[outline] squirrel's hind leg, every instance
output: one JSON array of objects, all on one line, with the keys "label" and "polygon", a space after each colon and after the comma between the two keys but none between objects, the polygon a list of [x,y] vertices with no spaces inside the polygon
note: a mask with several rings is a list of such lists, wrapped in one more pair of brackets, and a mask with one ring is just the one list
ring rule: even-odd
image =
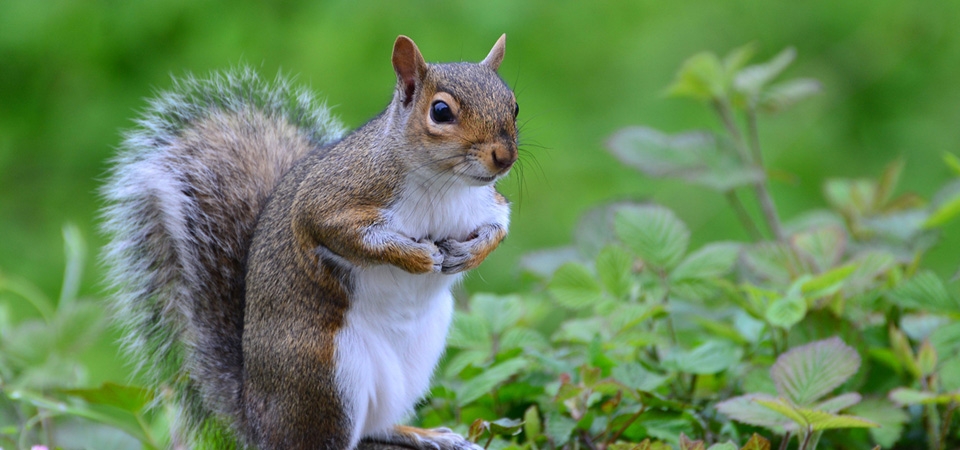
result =
[{"label": "squirrel's hind leg", "polygon": [[379,435],[364,437],[358,446],[356,450],[385,450],[390,449],[394,446],[422,450],[483,450],[481,447],[449,429],[445,428],[426,429],[397,425],[388,431]]}]

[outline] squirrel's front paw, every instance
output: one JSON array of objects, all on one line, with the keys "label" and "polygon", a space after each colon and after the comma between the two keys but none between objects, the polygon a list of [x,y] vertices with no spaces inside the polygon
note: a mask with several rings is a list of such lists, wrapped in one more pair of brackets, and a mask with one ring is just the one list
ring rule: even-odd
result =
[{"label": "squirrel's front paw", "polygon": [[442,254],[441,272],[445,274],[453,274],[469,269],[468,265],[473,255],[471,250],[473,246],[471,241],[462,242],[452,239],[445,239],[435,243]]},{"label": "squirrel's front paw", "polygon": [[442,271],[442,266],[445,259],[445,255],[438,245],[431,241],[426,239],[421,239],[416,241],[425,251],[429,255],[431,264],[430,269],[425,272],[431,273],[438,273]]},{"label": "squirrel's front paw", "polygon": [[489,253],[499,245],[506,233],[505,228],[494,224],[490,224],[479,227],[468,240],[464,241],[449,238],[436,242],[437,246],[443,254],[442,273],[451,274],[475,268],[486,258]]}]

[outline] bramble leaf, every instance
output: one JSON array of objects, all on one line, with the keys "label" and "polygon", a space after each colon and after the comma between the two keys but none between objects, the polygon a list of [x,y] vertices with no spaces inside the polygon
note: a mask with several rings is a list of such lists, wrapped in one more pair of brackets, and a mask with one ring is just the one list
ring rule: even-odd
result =
[{"label": "bramble leaf", "polygon": [[614,223],[617,236],[646,263],[659,268],[669,269],[674,266],[680,261],[688,246],[690,234],[686,226],[670,209],[657,205],[621,207],[616,213]]},{"label": "bramble leaf", "polygon": [[838,336],[794,348],[779,357],[771,370],[771,375],[780,394],[786,396],[795,404],[801,406],[809,405],[830,392],[856,373],[860,365],[860,356],[853,348],[847,345]]},{"label": "bramble leaf", "polygon": [[674,81],[667,89],[669,95],[679,97],[686,97],[698,100],[708,100],[725,96],[726,74],[722,63],[715,54],[708,52],[701,52],[690,57],[683,63]]},{"label": "bramble leaf", "polygon": [[761,95],[760,106],[763,111],[772,113],[781,111],[790,107],[804,99],[819,93],[822,89],[821,83],[815,79],[805,78],[800,78],[787,81],[771,86]]},{"label": "bramble leaf", "polygon": [[776,401],[775,397],[765,394],[748,394],[742,396],[734,397],[716,404],[716,409],[732,419],[745,423],[769,428],[778,433],[783,433],[783,427],[788,423],[788,418],[781,414],[763,406],[756,402],[759,400]]},{"label": "bramble leaf", "polygon": [[678,352],[665,359],[664,363],[673,365],[678,370],[682,372],[702,375],[718,373],[738,363],[742,355],[741,349],[727,342],[710,340],[689,351]]},{"label": "bramble leaf", "polygon": [[770,303],[766,310],[765,315],[766,321],[772,325],[785,329],[788,329],[801,321],[805,316],[807,312],[807,302],[800,295],[788,295],[779,298]]},{"label": "bramble leaf", "polygon": [[557,302],[563,306],[574,310],[590,307],[602,298],[603,292],[602,288],[591,272],[583,265],[573,262],[569,262],[560,267],[555,273],[547,288]]},{"label": "bramble leaf", "polygon": [[786,48],[770,60],[766,62],[745,67],[736,74],[734,78],[734,87],[750,97],[754,97],[786,68],[796,58],[796,51],[792,48]]},{"label": "bramble leaf", "polygon": [[499,384],[505,381],[529,365],[527,361],[521,358],[516,358],[504,361],[487,369],[475,377],[468,380],[457,390],[457,404],[461,406],[468,404],[488,393]]},{"label": "bramble leaf", "polygon": [[899,439],[903,432],[904,425],[909,419],[909,415],[901,408],[896,406],[887,400],[879,398],[868,399],[850,409],[850,413],[862,418],[873,421],[880,425],[878,428],[871,428],[870,433],[876,443],[883,447],[892,447]]},{"label": "bramble leaf", "polygon": [[960,300],[949,292],[941,279],[931,271],[921,270],[912,278],[901,284],[889,292],[889,298],[902,307],[925,311],[950,314],[960,312]]},{"label": "bramble leaf", "polygon": [[622,299],[626,298],[630,293],[633,286],[632,276],[633,270],[633,258],[627,251],[617,246],[608,246],[603,249],[597,257],[596,266],[598,276],[606,289],[617,298]]},{"label": "bramble leaf", "polygon": [[708,244],[687,256],[670,274],[670,278],[673,282],[688,279],[699,279],[721,277],[729,273],[736,261],[740,248],[739,244],[728,242],[721,242]]},{"label": "bramble leaf", "polygon": [[679,178],[721,192],[728,192],[738,187],[753,184],[763,179],[765,175],[760,169],[743,164],[735,154],[721,147],[712,134],[705,132],[689,132],[673,135],[669,135],[648,127],[633,126],[625,128],[617,132],[609,139],[607,146],[613,155],[623,163],[653,177],[670,177]]}]

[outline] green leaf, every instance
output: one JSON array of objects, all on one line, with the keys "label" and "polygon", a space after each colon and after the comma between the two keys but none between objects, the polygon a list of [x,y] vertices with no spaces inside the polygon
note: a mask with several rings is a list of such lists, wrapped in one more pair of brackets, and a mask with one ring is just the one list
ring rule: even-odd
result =
[{"label": "green leaf", "polygon": [[732,78],[732,74],[734,74],[741,70],[754,55],[756,51],[756,46],[751,42],[733,50],[725,56],[722,63],[724,70],[728,77]]},{"label": "green leaf", "polygon": [[522,327],[514,327],[504,332],[500,339],[500,348],[503,350],[509,350],[519,348],[524,348],[545,349],[549,348],[549,344],[545,337],[537,331],[533,329]]},{"label": "green leaf", "polygon": [[771,370],[771,375],[780,394],[790,398],[793,403],[800,406],[807,406],[829,393],[856,373],[860,365],[860,356],[853,348],[847,345],[838,337],[834,337],[793,348],[779,357]]},{"label": "green leaf", "polygon": [[526,434],[527,441],[534,442],[542,434],[542,425],[538,408],[535,403],[527,408],[524,414],[524,431]]},{"label": "green leaf", "polygon": [[708,244],[687,256],[670,274],[671,281],[676,281],[688,279],[700,279],[722,277],[729,273],[737,259],[740,248],[740,244],[725,242]]},{"label": "green leaf", "polygon": [[457,378],[461,372],[469,366],[480,367],[490,358],[490,352],[485,350],[463,350],[458,352],[445,363],[444,373],[447,378]]},{"label": "green leaf", "polygon": [[928,404],[945,404],[954,401],[960,401],[960,392],[940,394],[924,391],[920,391],[909,388],[896,388],[890,392],[888,396],[890,400],[899,405]]},{"label": "green leaf", "polygon": [[772,325],[785,329],[789,329],[799,322],[806,316],[807,310],[807,301],[798,295],[789,295],[779,298],[770,303],[765,312],[765,320]]},{"label": "green leaf", "polygon": [[739,71],[734,78],[734,87],[739,91],[744,93],[749,97],[754,97],[758,95],[764,87],[775,78],[795,59],[796,51],[792,48],[787,48],[767,62],[746,67]]},{"label": "green leaf", "polygon": [[107,425],[121,430],[140,441],[147,449],[154,449],[158,447],[155,441],[135,414],[111,405],[101,404],[90,404],[83,402],[72,403],[59,401],[47,398],[40,394],[27,391],[13,391],[8,394],[10,399],[17,401],[25,401],[37,407],[51,411],[83,418]]},{"label": "green leaf", "polygon": [[811,278],[801,285],[801,292],[807,297],[814,299],[831,295],[843,288],[845,282],[859,267],[855,264],[846,264]]},{"label": "green leaf", "polygon": [[922,343],[917,354],[917,364],[921,377],[926,377],[933,373],[936,369],[938,357],[936,351],[928,339]]},{"label": "green leaf", "polygon": [[464,406],[474,401],[484,395],[492,391],[496,386],[505,381],[525,368],[530,364],[522,358],[516,358],[507,360],[487,369],[475,377],[465,382],[457,391],[457,405]]},{"label": "green leaf", "polygon": [[577,422],[566,416],[562,415],[558,412],[554,411],[547,416],[546,421],[545,433],[552,441],[556,448],[560,448],[569,441],[570,436],[576,426]]},{"label": "green leaf", "polygon": [[890,291],[889,296],[894,302],[902,307],[931,312],[952,314],[960,313],[960,301],[947,290],[946,286],[938,276],[929,270],[921,270],[912,278]]},{"label": "green leaf", "polygon": [[858,393],[845,393],[829,399],[821,401],[815,405],[812,409],[835,413],[848,408],[859,403],[863,397]]},{"label": "green leaf", "polygon": [[612,369],[611,373],[612,377],[629,388],[641,391],[652,392],[661,386],[667,381],[668,377],[664,375],[655,374],[647,370],[641,365],[635,362],[629,362],[618,365]]},{"label": "green leaf", "polygon": [[519,321],[523,314],[522,301],[518,295],[499,296],[491,294],[480,293],[472,295],[470,303],[470,311],[483,319],[486,324],[488,329],[495,334],[500,334],[506,329],[513,327]]},{"label": "green leaf", "polygon": [[739,450],[738,446],[734,442],[729,441],[725,443],[718,443],[714,444],[707,448],[707,450]]},{"label": "green leaf", "polygon": [[486,322],[483,318],[476,315],[464,313],[458,311],[454,316],[452,326],[447,339],[447,345],[456,348],[471,349],[489,351],[492,345],[491,334]]},{"label": "green leaf", "polygon": [[827,225],[798,233],[791,237],[791,241],[798,256],[807,261],[814,271],[819,273],[829,270],[838,264],[844,253],[847,242],[846,232],[839,226]]},{"label": "green leaf", "polygon": [[787,417],[757,403],[758,400],[773,401],[777,401],[777,398],[764,394],[748,394],[742,396],[734,397],[716,404],[716,409],[723,414],[737,421],[753,425],[767,427],[778,433],[783,433],[783,427],[789,422]]},{"label": "green leaf", "polygon": [[930,341],[937,353],[941,358],[946,359],[960,353],[960,320],[940,327],[931,333],[929,337]]},{"label": "green leaf", "polygon": [[674,81],[667,89],[669,95],[679,97],[686,97],[698,100],[707,100],[724,97],[725,93],[726,74],[722,63],[715,54],[707,52],[701,52],[690,57],[683,63]]},{"label": "green leaf", "polygon": [[802,274],[809,273],[809,269],[788,244],[768,242],[746,247],[742,255],[743,263],[747,271],[747,275],[752,279],[763,282],[767,285],[778,287],[790,284],[792,280]]},{"label": "green leaf", "polygon": [[657,205],[622,207],[616,212],[614,224],[617,236],[646,263],[659,268],[668,269],[674,266],[680,261],[688,246],[690,234],[686,226],[670,209]]},{"label": "green leaf", "polygon": [[720,146],[712,134],[705,132],[689,132],[673,135],[669,135],[648,127],[633,126],[619,130],[607,141],[607,146],[613,155],[624,164],[639,170],[649,176],[678,178],[721,192],[728,192],[738,187],[757,183],[764,178],[764,173],[755,167],[744,165],[736,154]]},{"label": "green leaf", "polygon": [[62,229],[62,233],[64,240],[64,250],[66,258],[66,264],[59,303],[58,304],[60,308],[71,306],[76,301],[82,276],[83,267],[86,256],[86,246],[81,233],[75,224],[66,224]]},{"label": "green leaf", "polygon": [[910,416],[903,409],[894,405],[890,402],[884,399],[868,399],[851,408],[850,412],[855,415],[872,421],[880,425],[878,428],[871,428],[870,433],[874,441],[879,445],[883,447],[893,447],[900,438],[903,432],[904,424],[908,422]]},{"label": "green leaf", "polygon": [[942,155],[944,161],[947,165],[954,173],[955,175],[960,176],[960,158],[953,154],[948,152],[943,152]]},{"label": "green leaf", "polygon": [[618,333],[637,325],[651,318],[666,314],[665,309],[663,305],[657,305],[630,303],[626,303],[618,306],[609,316],[610,328],[614,333]]},{"label": "green leaf", "polygon": [[60,391],[64,394],[81,398],[88,402],[116,407],[134,413],[138,413],[145,407],[152,396],[148,390],[144,388],[136,386],[128,386],[120,385],[110,382],[106,382],[98,388],[88,389],[67,389]]},{"label": "green leaf", "polygon": [[619,299],[625,299],[630,295],[633,285],[633,259],[629,252],[617,246],[608,246],[603,249],[597,257],[596,266],[598,276],[606,289],[609,292]]},{"label": "green leaf", "polygon": [[816,80],[808,78],[801,78],[780,83],[769,87],[766,91],[762,93],[759,104],[763,111],[772,113],[784,110],[792,106],[802,100],[817,94],[822,90],[822,86],[820,82]]},{"label": "green leaf", "polygon": [[939,205],[926,220],[923,224],[923,228],[934,228],[942,226],[960,214],[960,194],[947,201]]},{"label": "green leaf", "polygon": [[703,375],[718,373],[730,367],[739,362],[742,355],[741,349],[729,343],[721,341],[707,341],[692,350],[681,352],[668,358],[665,363],[672,362],[676,369],[682,372]]},{"label": "green leaf", "polygon": [[890,346],[899,361],[914,378],[921,378],[921,373],[915,357],[910,343],[906,336],[902,331],[891,326],[889,332]]},{"label": "green leaf", "polygon": [[572,262],[563,265],[556,271],[553,278],[547,286],[548,291],[559,304],[570,309],[582,309],[592,306],[602,298],[603,292],[600,284],[586,267],[578,263]]},{"label": "green leaf", "polygon": [[815,431],[821,430],[841,428],[866,428],[877,427],[878,424],[862,418],[854,416],[833,414],[825,411],[794,407],[782,399],[772,400],[757,399],[757,403],[773,411],[780,413],[794,421],[799,427],[811,429]]},{"label": "green leaf", "polygon": [[516,419],[501,418],[489,423],[491,432],[497,435],[512,436],[518,435],[523,429],[524,422]]}]

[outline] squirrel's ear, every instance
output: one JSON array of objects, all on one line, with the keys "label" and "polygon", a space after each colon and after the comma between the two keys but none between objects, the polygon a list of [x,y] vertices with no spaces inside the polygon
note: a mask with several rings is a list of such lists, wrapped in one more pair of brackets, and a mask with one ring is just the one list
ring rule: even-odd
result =
[{"label": "squirrel's ear", "polygon": [[496,71],[497,71],[503,59],[505,51],[505,44],[506,34],[503,34],[497,41],[485,59],[479,63],[489,67]]},{"label": "squirrel's ear", "polygon": [[417,85],[426,71],[426,63],[415,43],[407,36],[399,35],[395,42],[392,58],[392,63],[398,78],[399,85],[402,90],[403,98],[402,102],[405,107],[412,101]]}]

